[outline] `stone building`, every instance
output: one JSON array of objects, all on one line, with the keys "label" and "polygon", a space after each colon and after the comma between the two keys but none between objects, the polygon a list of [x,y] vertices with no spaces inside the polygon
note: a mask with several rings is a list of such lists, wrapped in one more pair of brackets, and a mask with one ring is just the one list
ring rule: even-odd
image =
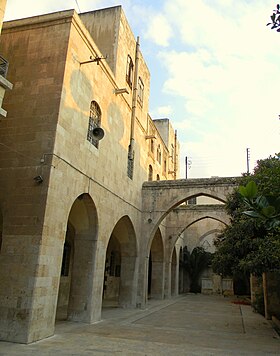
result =
[{"label": "stone building", "polygon": [[[221,205],[237,183],[237,178],[218,178],[190,180],[178,180],[179,164],[179,144],[176,133],[167,118],[153,120],[149,114],[149,96],[150,74],[140,50],[140,38],[135,39],[121,6],[79,14],[71,10],[7,22],[3,26],[1,38],[1,54],[10,62],[9,78],[15,87],[5,94],[4,105],[9,115],[0,121],[0,340],[28,343],[53,335],[56,320],[69,320],[90,323],[101,320],[102,306],[145,307],[149,298],[164,299],[186,291],[184,284],[185,277],[180,265],[184,246],[211,244],[215,235],[229,220]],[[187,203],[195,200],[198,204],[194,205]]]},{"label": "stone building", "polygon": [[[7,80],[8,68],[9,63],[8,62],[0,53],[0,118],[2,117],[6,117],[7,113],[2,106],[2,104],[6,90],[11,90],[13,86],[12,83],[11,83]],[[0,35],[1,33],[3,20],[5,11],[6,1],[7,0],[0,0]]]},{"label": "stone building", "polygon": [[[79,14],[72,10],[7,22],[3,26],[1,38],[1,53],[10,62],[9,77],[14,86],[12,91],[6,93],[4,102],[8,115],[0,120],[0,233],[0,340],[28,343],[53,335],[56,318],[90,323],[100,320],[102,305],[115,304],[125,307],[143,307],[151,290],[161,299],[172,280],[165,281],[163,271],[170,264],[156,259],[159,249],[163,249],[163,235],[158,227],[151,248],[153,259],[153,272],[147,272],[146,238],[143,234],[142,183],[148,180],[171,180],[178,177],[179,142],[169,120],[152,120],[148,113],[150,74],[139,47],[139,39],[135,40],[121,6]],[[161,269],[159,283],[157,269]]]}]

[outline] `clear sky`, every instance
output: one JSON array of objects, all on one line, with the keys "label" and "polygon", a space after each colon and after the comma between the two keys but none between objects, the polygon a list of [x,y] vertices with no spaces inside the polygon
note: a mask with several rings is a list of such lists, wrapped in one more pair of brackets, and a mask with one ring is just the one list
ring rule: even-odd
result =
[{"label": "clear sky", "polygon": [[265,158],[280,151],[280,106],[279,93],[280,71],[280,34],[266,26],[278,1],[262,0],[174,0],[170,1],[126,0],[7,0],[5,20],[21,18],[56,11],[75,8],[78,13],[116,5],[122,5],[135,36],[140,36],[141,49],[151,73],[150,115],[154,118],[168,117],[177,131],[181,147],[181,177],[185,178],[185,159],[187,155],[189,164],[188,177],[193,178],[217,176],[236,176],[247,171],[246,156],[246,148],[250,148],[250,172],[258,159]]}]

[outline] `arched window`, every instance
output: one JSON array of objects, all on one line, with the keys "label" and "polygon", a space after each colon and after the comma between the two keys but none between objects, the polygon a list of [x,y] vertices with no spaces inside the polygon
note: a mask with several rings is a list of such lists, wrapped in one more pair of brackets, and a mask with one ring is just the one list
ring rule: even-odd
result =
[{"label": "arched window", "polygon": [[149,166],[148,179],[148,181],[152,181],[153,179],[153,168],[150,164]]},{"label": "arched window", "polygon": [[134,67],[132,59],[130,55],[128,55],[127,59],[126,76],[126,80],[130,87],[131,88],[132,88],[133,78],[133,67]]},{"label": "arched window", "polygon": [[157,179],[159,182],[160,178],[159,174],[157,174],[157,175]]},{"label": "arched window", "polygon": [[101,124],[101,110],[99,106],[96,101],[92,101],[90,106],[89,123],[88,129],[87,140],[93,144],[97,149],[99,145],[99,140],[97,140],[93,133],[93,131],[95,128],[99,128]]}]

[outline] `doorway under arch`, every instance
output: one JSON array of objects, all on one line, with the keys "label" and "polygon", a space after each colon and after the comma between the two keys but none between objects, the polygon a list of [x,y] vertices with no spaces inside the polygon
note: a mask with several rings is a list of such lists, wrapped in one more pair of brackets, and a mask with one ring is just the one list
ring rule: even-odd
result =
[{"label": "doorway under arch", "polygon": [[64,242],[60,281],[59,287],[56,318],[59,320],[71,320],[76,321],[91,322],[91,317],[93,308],[92,287],[94,275],[94,268],[96,249],[98,222],[96,208],[92,199],[88,194],[81,194],[74,202],[72,206],[68,217],[66,233]]},{"label": "doorway under arch", "polygon": [[157,229],[151,245],[149,256],[148,271],[148,279],[147,284],[148,282],[147,295],[148,299],[152,298],[155,299],[163,299],[164,291],[164,253],[162,237],[161,233],[159,229]]},{"label": "doorway under arch", "polygon": [[112,232],[107,246],[105,263],[103,292],[103,300],[102,307],[110,307],[123,306],[121,307],[136,306],[137,273],[136,269],[137,247],[135,230],[129,217],[124,215],[116,224]]}]

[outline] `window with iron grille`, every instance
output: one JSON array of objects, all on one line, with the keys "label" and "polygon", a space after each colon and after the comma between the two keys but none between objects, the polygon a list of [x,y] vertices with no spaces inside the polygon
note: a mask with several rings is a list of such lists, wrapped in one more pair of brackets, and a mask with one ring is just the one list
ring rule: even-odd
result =
[{"label": "window with iron grille", "polygon": [[0,54],[0,75],[2,75],[5,79],[7,76],[8,68],[9,64],[7,60],[3,57]]},{"label": "window with iron grille", "polygon": [[126,80],[130,87],[131,88],[132,88],[133,78],[133,69],[134,67],[132,59],[129,54],[127,58],[126,76]]},{"label": "window with iron grille", "polygon": [[99,128],[101,124],[101,111],[99,106],[96,101],[92,101],[90,106],[89,123],[88,127],[87,140],[93,144],[97,149],[99,145],[99,140],[97,140],[93,133],[93,131],[95,128]]}]

